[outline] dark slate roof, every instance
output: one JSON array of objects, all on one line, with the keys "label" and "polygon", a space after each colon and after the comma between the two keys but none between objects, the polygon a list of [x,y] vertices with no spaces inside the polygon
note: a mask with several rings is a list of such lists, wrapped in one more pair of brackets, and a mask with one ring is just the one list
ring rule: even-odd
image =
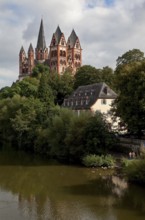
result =
[{"label": "dark slate roof", "polygon": [[30,51],[34,52],[34,50],[32,45],[31,42],[28,50],[28,54]]},{"label": "dark slate roof", "polygon": [[73,48],[75,45],[76,41],[78,38],[78,37],[75,32],[74,29],[73,29],[70,36],[69,35],[68,41],[71,48]]},{"label": "dark slate roof", "polygon": [[94,84],[82,86],[79,86],[73,93],[73,94],[66,99],[65,99],[63,103],[63,107],[71,107],[71,108],[76,110],[79,109],[90,109],[91,106],[99,99],[115,99],[117,96],[117,94],[104,83],[96,83]]},{"label": "dark slate roof", "polygon": [[44,32],[43,21],[41,18],[41,22],[39,32],[37,44],[37,49],[45,49],[46,47],[45,39]]},{"label": "dark slate roof", "polygon": [[23,47],[23,45],[20,50],[20,54],[24,52],[25,54],[25,51]]},{"label": "dark slate roof", "polygon": [[59,44],[61,37],[63,33],[61,31],[59,26],[58,26],[55,33],[54,34],[56,42],[56,44]]}]

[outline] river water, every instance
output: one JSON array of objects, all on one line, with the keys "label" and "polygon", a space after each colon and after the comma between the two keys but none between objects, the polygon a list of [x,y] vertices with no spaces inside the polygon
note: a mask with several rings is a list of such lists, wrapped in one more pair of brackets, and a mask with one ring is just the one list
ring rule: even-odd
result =
[{"label": "river water", "polygon": [[116,176],[113,171],[98,169],[90,169],[81,167],[60,165],[60,164],[49,163],[41,159],[23,154],[9,153],[0,153],[0,220],[145,220],[145,189],[132,185],[128,185],[126,181]]}]

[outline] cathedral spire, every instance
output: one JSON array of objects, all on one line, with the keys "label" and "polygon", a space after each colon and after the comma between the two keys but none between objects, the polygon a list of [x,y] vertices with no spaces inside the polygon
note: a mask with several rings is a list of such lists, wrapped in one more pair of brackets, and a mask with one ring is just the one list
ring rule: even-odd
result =
[{"label": "cathedral spire", "polygon": [[68,40],[71,48],[73,48],[75,45],[76,41],[78,38],[78,37],[75,32],[74,29],[73,29],[70,36],[69,36]]},{"label": "cathedral spire", "polygon": [[20,54],[24,53],[25,55],[25,51],[23,47],[23,45],[20,50]]},{"label": "cathedral spire", "polygon": [[32,44],[30,42],[30,45],[28,49],[28,54],[30,52],[34,52],[34,50]]},{"label": "cathedral spire", "polygon": [[41,22],[39,32],[37,44],[37,49],[45,49],[46,47],[46,45],[44,33],[43,21],[41,18]]},{"label": "cathedral spire", "polygon": [[60,40],[63,33],[61,31],[59,26],[58,26],[54,35],[55,35],[55,37],[57,44],[58,44]]}]

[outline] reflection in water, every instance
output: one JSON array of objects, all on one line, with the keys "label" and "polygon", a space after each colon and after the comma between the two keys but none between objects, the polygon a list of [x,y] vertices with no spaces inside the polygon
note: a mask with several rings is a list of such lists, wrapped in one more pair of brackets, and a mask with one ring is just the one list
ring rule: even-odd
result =
[{"label": "reflection in water", "polygon": [[9,220],[13,219],[18,220],[64,220],[127,220],[131,219],[134,220],[141,220],[145,219],[145,201],[144,196],[145,190],[134,186],[128,186],[125,180],[121,179],[113,174],[113,171],[90,169],[78,167],[49,164],[37,158],[28,157],[28,155],[6,155],[0,154],[0,220]]}]

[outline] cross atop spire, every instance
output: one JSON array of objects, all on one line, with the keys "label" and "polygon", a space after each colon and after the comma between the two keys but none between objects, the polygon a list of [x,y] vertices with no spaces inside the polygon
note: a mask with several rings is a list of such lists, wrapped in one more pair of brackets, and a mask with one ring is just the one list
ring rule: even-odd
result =
[{"label": "cross atop spire", "polygon": [[41,19],[41,22],[39,32],[37,44],[37,49],[45,49],[46,48],[46,44],[45,40],[44,31],[43,23],[43,19]]}]

